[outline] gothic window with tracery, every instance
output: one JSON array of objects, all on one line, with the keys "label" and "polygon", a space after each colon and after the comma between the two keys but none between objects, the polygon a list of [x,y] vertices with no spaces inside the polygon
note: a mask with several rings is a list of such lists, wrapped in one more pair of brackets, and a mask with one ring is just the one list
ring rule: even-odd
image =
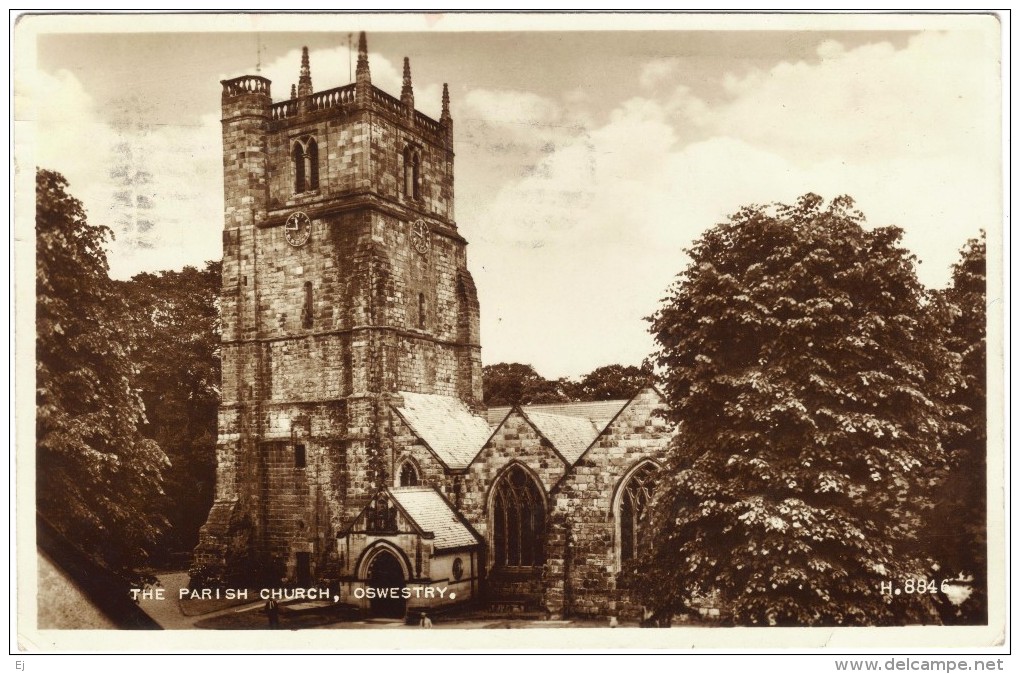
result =
[{"label": "gothic window with tracery", "polygon": [[546,516],[543,496],[540,488],[533,477],[519,465],[515,465],[498,480],[493,499],[493,541],[494,563],[496,567],[517,568],[527,568],[541,566],[544,561],[543,541],[545,532]]},{"label": "gothic window with tracery", "polygon": [[633,560],[638,552],[648,541],[648,507],[655,489],[657,469],[653,463],[646,462],[630,474],[620,494],[618,515],[620,536],[619,549],[621,565]]}]

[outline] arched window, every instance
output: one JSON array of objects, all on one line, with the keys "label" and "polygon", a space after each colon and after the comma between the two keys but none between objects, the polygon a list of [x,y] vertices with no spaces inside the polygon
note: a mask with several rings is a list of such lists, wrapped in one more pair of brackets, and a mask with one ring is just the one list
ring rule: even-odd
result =
[{"label": "arched window", "polygon": [[418,471],[413,462],[409,461],[405,461],[400,468],[399,473],[399,483],[401,487],[418,486],[420,482]]},{"label": "arched window", "polygon": [[642,464],[628,476],[619,493],[618,500],[619,542],[619,551],[621,566],[635,558],[638,551],[647,543],[648,529],[648,506],[651,501],[656,482],[657,468],[651,461]]},{"label": "arched window", "polygon": [[319,189],[319,173],[317,144],[314,138],[306,138],[295,142],[292,151],[292,161],[294,169],[294,193],[302,193]]},{"label": "arched window", "polygon": [[496,485],[493,500],[493,545],[494,565],[498,568],[525,568],[541,566],[544,561],[545,506],[541,489],[534,479],[520,465],[515,465],[503,474]]},{"label": "arched window", "polygon": [[424,330],[426,326],[426,308],[425,297],[423,293],[419,293],[418,300],[418,328]]},{"label": "arched window", "polygon": [[421,189],[420,170],[420,157],[418,152],[411,147],[407,147],[404,152],[404,190],[405,196],[416,200],[420,198]]},{"label": "arched window", "polygon": [[294,170],[294,189],[295,193],[301,193],[305,191],[305,171],[304,150],[300,143],[295,143],[293,148],[292,155]]},{"label": "arched window", "polygon": [[317,144],[314,138],[308,140],[306,155],[308,169],[306,173],[309,177],[308,190],[317,190],[319,187],[319,178],[318,155]]},{"label": "arched window", "polygon": [[420,190],[421,190],[420,167],[420,156],[415,152],[413,156],[412,167],[413,193],[413,198],[417,200],[421,198]]}]

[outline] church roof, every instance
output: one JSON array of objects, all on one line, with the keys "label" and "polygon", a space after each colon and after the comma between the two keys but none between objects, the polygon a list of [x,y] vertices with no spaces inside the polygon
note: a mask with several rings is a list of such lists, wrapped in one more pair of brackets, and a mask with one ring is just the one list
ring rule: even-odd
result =
[{"label": "church roof", "polygon": [[457,469],[466,468],[491,435],[492,430],[484,418],[473,414],[462,401],[454,397],[406,392],[399,393],[404,403],[393,407],[412,430],[448,468]]},{"label": "church roof", "polygon": [[591,444],[598,435],[601,429],[590,420],[585,418],[538,412],[528,408],[521,411],[536,428],[556,449],[571,466]]},{"label": "church roof", "polygon": [[[587,419],[602,429],[622,410],[629,400],[617,400],[542,404],[522,406],[523,410],[563,416],[576,417]],[[487,412],[487,419],[490,426],[494,427],[499,425],[511,410],[509,406],[490,407]]]},{"label": "church roof", "polygon": [[474,546],[479,544],[479,540],[471,530],[460,518],[448,502],[434,488],[419,486],[392,488],[388,490],[392,497],[423,533],[431,533],[434,537],[434,549],[439,550]]}]

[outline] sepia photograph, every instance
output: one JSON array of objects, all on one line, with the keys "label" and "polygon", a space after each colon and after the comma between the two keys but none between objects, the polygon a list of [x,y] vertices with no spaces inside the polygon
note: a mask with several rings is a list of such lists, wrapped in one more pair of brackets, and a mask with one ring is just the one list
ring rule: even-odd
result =
[{"label": "sepia photograph", "polygon": [[26,653],[350,649],[675,649],[994,648],[1008,642],[1004,358],[1003,24],[996,14],[23,14],[12,24],[16,467],[16,648]]}]

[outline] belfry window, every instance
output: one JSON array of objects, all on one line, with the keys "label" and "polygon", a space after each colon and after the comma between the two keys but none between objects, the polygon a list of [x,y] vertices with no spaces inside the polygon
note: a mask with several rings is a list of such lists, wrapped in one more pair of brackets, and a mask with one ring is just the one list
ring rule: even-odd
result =
[{"label": "belfry window", "polygon": [[541,566],[544,561],[543,543],[546,521],[545,507],[541,489],[533,477],[518,464],[503,474],[496,485],[493,500],[493,539],[494,563],[497,568],[528,568]]},{"label": "belfry window", "polygon": [[292,153],[292,157],[294,169],[294,189],[295,193],[301,193],[306,191],[305,184],[305,172],[304,149],[300,143],[295,143]]},{"label": "belfry window", "polygon": [[649,507],[655,487],[657,470],[655,464],[646,461],[629,475],[619,494],[618,516],[619,526],[619,553],[621,566],[635,559],[638,553],[648,542],[648,531]]},{"label": "belfry window", "polygon": [[420,199],[421,190],[420,167],[420,154],[414,149],[409,147],[404,150],[404,195],[415,200]]},{"label": "belfry window", "polygon": [[408,460],[403,463],[399,471],[399,483],[401,487],[416,486],[420,485],[420,481],[417,469],[414,464]]},{"label": "belfry window", "polygon": [[309,190],[317,190],[319,187],[319,168],[317,144],[314,138],[308,141],[306,157],[307,157],[307,165],[308,169],[307,174],[309,177]]},{"label": "belfry window", "polygon": [[319,186],[319,173],[317,144],[314,138],[307,138],[295,142],[292,151],[292,160],[294,172],[294,190],[297,194],[317,190]]}]

